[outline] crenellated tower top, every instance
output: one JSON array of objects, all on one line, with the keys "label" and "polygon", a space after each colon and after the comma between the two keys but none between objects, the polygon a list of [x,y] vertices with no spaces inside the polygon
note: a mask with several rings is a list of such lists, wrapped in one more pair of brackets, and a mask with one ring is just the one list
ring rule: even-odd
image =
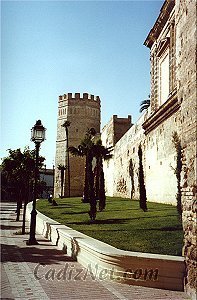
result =
[{"label": "crenellated tower top", "polygon": [[82,93],[66,93],[68,94],[60,95],[59,97],[59,101],[66,100],[87,100],[96,101],[100,103],[100,98],[99,96],[95,96],[91,94],[86,93],[80,94]]}]

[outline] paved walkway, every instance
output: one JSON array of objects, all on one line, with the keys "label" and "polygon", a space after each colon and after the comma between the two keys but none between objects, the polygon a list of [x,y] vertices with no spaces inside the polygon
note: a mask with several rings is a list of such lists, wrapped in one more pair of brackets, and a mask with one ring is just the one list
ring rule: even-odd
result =
[{"label": "paved walkway", "polygon": [[[13,203],[1,203],[1,217],[0,221],[1,227],[1,295],[1,299],[37,299],[41,300],[48,299],[66,299],[70,300],[74,299],[115,300],[119,299],[124,300],[153,300],[157,299],[164,300],[176,300],[189,299],[184,293],[172,291],[148,288],[143,287],[131,286],[110,281],[98,281],[90,274],[90,270],[86,269],[59,250],[41,235],[36,235],[39,245],[33,246],[26,246],[29,235],[15,234],[20,231],[22,222],[15,222],[15,209],[16,205]],[[29,231],[28,224],[27,225],[27,232]]]}]

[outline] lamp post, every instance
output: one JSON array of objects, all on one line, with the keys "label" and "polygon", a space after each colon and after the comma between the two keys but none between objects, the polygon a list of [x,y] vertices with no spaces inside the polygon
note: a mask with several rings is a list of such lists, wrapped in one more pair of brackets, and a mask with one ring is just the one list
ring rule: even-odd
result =
[{"label": "lamp post", "polygon": [[36,214],[37,216],[36,208],[37,188],[37,184],[39,173],[38,165],[39,159],[39,151],[40,145],[45,139],[45,133],[46,129],[43,126],[40,119],[39,119],[31,130],[31,142],[32,140],[35,144],[35,151],[36,155],[35,166],[35,170],[34,189],[34,195],[32,209],[31,213],[30,230],[30,235],[29,239],[26,244],[29,245],[34,245],[38,244],[38,243],[35,237],[36,227]]},{"label": "lamp post", "polygon": [[[70,197],[70,168],[69,155],[68,134],[68,128],[70,125],[71,124],[70,121],[65,121],[62,126],[63,127],[65,128],[66,134],[66,167],[68,178],[68,197]],[[66,181],[66,177],[65,175],[65,179]]]}]

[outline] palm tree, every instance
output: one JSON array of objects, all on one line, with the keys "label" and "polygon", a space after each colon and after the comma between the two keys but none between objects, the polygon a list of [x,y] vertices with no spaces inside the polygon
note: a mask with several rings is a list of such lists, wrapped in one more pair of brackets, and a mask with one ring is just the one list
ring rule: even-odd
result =
[{"label": "palm tree", "polygon": [[81,143],[78,147],[78,148],[73,147],[69,147],[69,150],[73,155],[78,156],[85,156],[86,158],[85,171],[85,180],[83,198],[83,202],[89,202],[90,204],[90,209],[89,214],[91,221],[94,221],[96,217],[96,200],[94,188],[94,177],[92,169],[93,153],[93,149],[94,143],[91,138],[95,135],[95,131],[92,127],[91,129],[88,129],[85,135],[85,137]]},{"label": "palm tree", "polygon": [[[78,147],[79,148],[73,147],[69,147],[69,151],[76,156],[86,156],[85,173],[85,178],[83,198],[83,202],[90,202],[90,209],[89,213],[91,221],[94,221],[96,217],[97,205],[97,201],[99,198],[99,210],[103,210],[105,206],[105,200],[104,177],[102,161],[102,157],[106,159],[112,157],[110,153],[112,151],[108,148],[105,148],[102,144],[101,140],[96,142],[96,145],[92,139],[96,133],[93,127],[87,131],[84,139]],[[94,156],[96,159],[96,166],[93,174],[92,165],[93,160]],[[95,183],[94,181],[95,178]]]},{"label": "palm tree", "polygon": [[140,107],[140,111],[139,109],[140,113],[144,111],[145,110],[147,110],[150,105],[150,95],[148,95],[148,99],[143,100],[142,102],[141,100]]},{"label": "palm tree", "polygon": [[88,129],[86,133],[84,138],[81,143],[77,148],[75,147],[69,147],[69,151],[75,156],[84,157],[84,155],[86,159],[85,164],[85,177],[84,188],[83,197],[82,201],[85,203],[89,203],[91,198],[90,196],[91,192],[91,189],[90,184],[91,180],[90,177],[93,176],[92,171],[92,164],[93,156],[92,151],[93,153],[93,148],[94,142],[93,144],[92,138],[95,134],[96,133],[94,128],[90,128],[92,129]]},{"label": "palm tree", "polygon": [[105,148],[102,144],[102,140],[98,140],[94,146],[93,150],[94,152],[94,157],[96,157],[95,176],[95,195],[97,200],[98,198],[99,202],[99,210],[102,211],[105,207],[106,202],[105,204],[106,199],[105,192],[104,176],[103,167],[103,159],[106,160],[112,158],[112,153],[111,155],[112,147]]}]

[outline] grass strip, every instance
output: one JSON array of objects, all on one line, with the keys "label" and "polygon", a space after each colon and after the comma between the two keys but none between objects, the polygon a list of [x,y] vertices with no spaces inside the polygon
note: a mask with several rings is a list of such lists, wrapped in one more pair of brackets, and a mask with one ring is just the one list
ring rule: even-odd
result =
[{"label": "grass strip", "polygon": [[73,198],[55,199],[59,206],[52,206],[47,200],[42,199],[37,202],[37,209],[42,213],[60,223],[70,227],[87,235],[123,250],[142,252],[161,254],[180,256],[182,255],[183,235],[182,225],[178,217],[176,207],[169,205],[152,202],[148,202],[148,212],[143,212],[139,207],[139,201],[114,197],[107,197],[105,210],[102,212],[98,212],[95,223],[90,223],[88,212],[89,210],[89,204],[81,202],[81,198],[77,197]]}]

